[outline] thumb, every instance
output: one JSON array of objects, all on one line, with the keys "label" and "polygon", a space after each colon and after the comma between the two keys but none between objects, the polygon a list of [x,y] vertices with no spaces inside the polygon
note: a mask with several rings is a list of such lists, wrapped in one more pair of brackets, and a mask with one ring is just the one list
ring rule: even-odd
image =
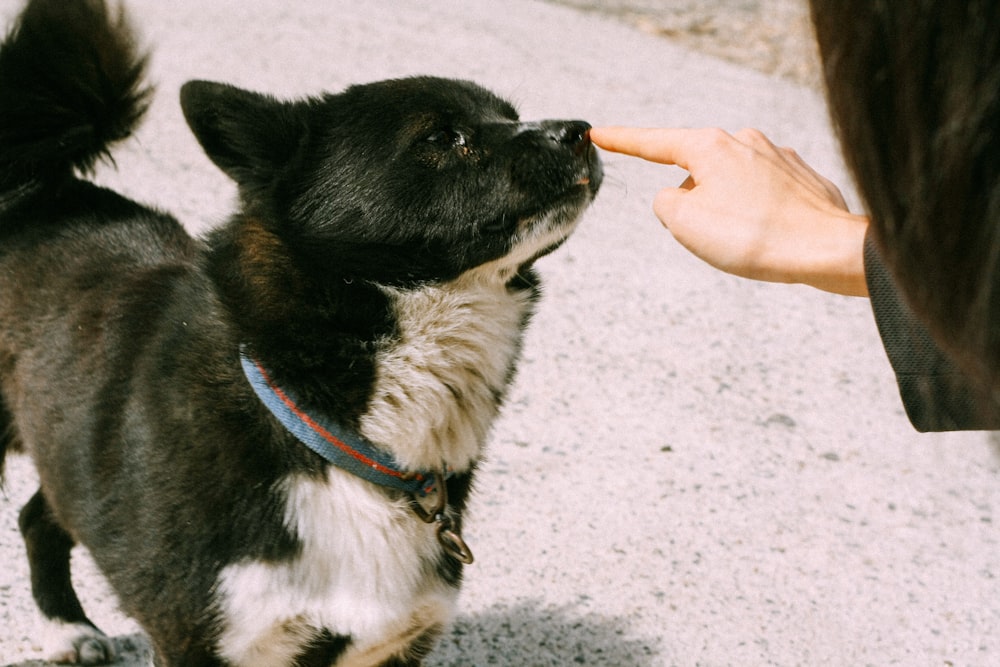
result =
[{"label": "thumb", "polygon": [[683,203],[683,199],[690,193],[683,185],[679,187],[670,187],[660,190],[656,195],[653,202],[653,210],[656,216],[667,229],[670,229],[671,224],[677,217],[678,211]]}]

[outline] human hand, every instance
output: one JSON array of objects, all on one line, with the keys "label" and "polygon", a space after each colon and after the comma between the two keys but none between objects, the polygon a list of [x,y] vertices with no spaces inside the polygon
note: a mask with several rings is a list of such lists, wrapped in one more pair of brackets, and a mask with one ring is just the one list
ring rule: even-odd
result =
[{"label": "human hand", "polygon": [[771,282],[804,283],[829,292],[858,296],[868,296],[864,273],[863,248],[868,219],[850,213],[838,188],[806,164],[792,149],[777,147],[758,130],[743,130],[731,135],[719,129],[655,129],[600,127],[590,130],[591,141],[605,150],[627,154],[663,164],[676,164],[691,175],[677,187],[666,187],[654,197],[654,213],[684,247],[716,268],[738,276]]}]

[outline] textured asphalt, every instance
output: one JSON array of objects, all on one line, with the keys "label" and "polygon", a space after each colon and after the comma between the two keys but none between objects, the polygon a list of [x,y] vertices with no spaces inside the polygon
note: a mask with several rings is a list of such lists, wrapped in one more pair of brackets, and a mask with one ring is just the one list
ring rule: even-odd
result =
[{"label": "textured asphalt", "polygon": [[[902,665],[1000,665],[1000,452],[992,436],[980,433],[919,435],[906,422],[867,301],[822,294],[804,287],[750,283],[715,272],[683,251],[652,217],[649,204],[657,188],[681,181],[682,172],[608,155],[604,188],[573,240],[538,265],[547,285],[508,407],[495,429],[465,535],[478,559],[468,570],[456,624],[428,662],[429,666]],[[418,3],[284,0],[132,0],[134,19],[155,51],[153,71],[159,94],[144,129],[101,177],[139,199],[173,211],[196,233],[224,218],[234,190],[200,152],[178,112],[177,89],[187,78],[214,78],[288,97],[341,88],[351,83],[419,73],[472,78],[513,99],[526,119],[582,118],[598,124],[759,127],[780,143],[793,146],[818,170],[847,185],[821,97],[810,90],[690,51],[601,15],[525,0],[436,0]],[[15,511],[33,492],[30,466],[15,456],[0,504],[0,665],[37,665],[32,611]],[[147,649],[134,624],[123,618],[82,550],[75,557],[81,596],[92,617],[127,649],[123,665],[143,665]],[[0,18],[9,19],[18,3],[0,0]]]}]

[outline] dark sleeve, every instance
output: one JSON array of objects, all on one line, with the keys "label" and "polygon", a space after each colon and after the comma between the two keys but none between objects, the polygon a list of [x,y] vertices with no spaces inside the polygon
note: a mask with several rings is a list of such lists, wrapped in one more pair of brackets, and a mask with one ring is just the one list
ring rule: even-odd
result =
[{"label": "dark sleeve", "polygon": [[891,364],[895,372],[902,401],[910,421],[918,431],[989,430],[1000,429],[1000,406],[963,374],[935,343],[924,325],[918,320],[897,289],[870,237],[865,244],[865,263],[866,279],[878,329]]}]

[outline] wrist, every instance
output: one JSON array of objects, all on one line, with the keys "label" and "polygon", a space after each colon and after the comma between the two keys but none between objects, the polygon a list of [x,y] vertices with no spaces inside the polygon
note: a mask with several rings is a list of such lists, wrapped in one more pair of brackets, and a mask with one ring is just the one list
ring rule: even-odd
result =
[{"label": "wrist", "polygon": [[850,296],[868,297],[864,260],[864,244],[869,222],[867,217],[843,212],[837,212],[836,219],[824,220],[824,233],[816,236],[807,248],[803,248],[802,256],[805,261],[793,282],[800,282],[824,291]]}]

